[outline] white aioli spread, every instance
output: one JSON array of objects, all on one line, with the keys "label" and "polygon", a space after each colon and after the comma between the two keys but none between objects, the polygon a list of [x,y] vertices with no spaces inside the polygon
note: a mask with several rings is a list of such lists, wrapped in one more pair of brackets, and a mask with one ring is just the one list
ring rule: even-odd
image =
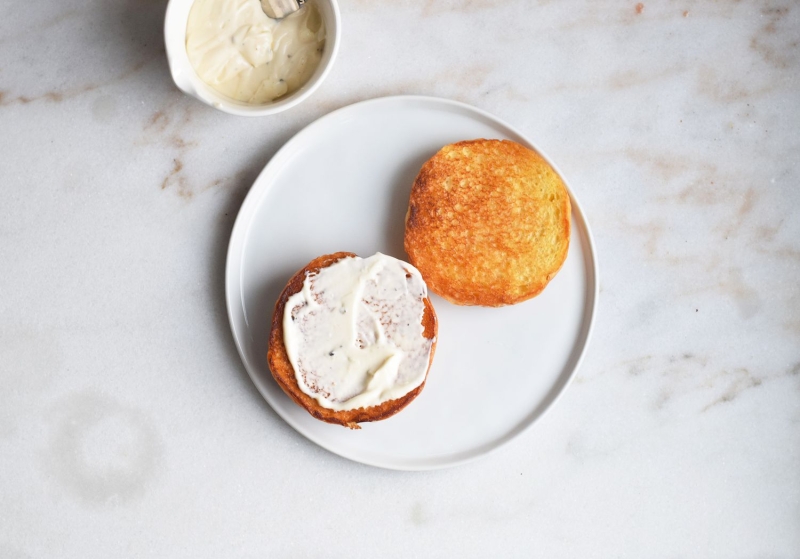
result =
[{"label": "white aioli spread", "polygon": [[378,253],[369,258],[347,257],[306,277],[302,289],[287,300],[283,320],[283,340],[299,386],[303,392],[316,399],[321,406],[338,411],[378,405],[389,400],[400,398],[423,383],[428,368],[432,342],[423,335],[422,319],[427,288],[419,272],[409,264],[388,256]]},{"label": "white aioli spread", "polygon": [[259,0],[195,0],[190,11],[186,32],[186,49],[190,62],[201,79],[220,93],[239,101],[256,104],[269,103],[277,98],[295,91],[308,81],[320,62],[325,39],[325,27],[314,0],[310,0],[297,12],[279,21],[270,19],[263,11]]}]

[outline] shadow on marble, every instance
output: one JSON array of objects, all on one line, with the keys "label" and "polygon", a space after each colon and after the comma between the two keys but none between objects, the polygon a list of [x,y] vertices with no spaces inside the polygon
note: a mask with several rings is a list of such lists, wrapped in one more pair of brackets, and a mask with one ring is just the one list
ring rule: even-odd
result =
[{"label": "shadow on marble", "polygon": [[114,41],[102,36],[98,37],[106,49],[116,50],[123,63],[132,59],[147,62],[157,58],[157,64],[153,66],[163,73],[166,81],[170,83],[169,70],[166,59],[163,32],[163,25],[167,2],[166,0],[125,0],[118,2],[103,2],[99,4],[98,15],[100,25],[96,27],[99,35],[113,33]]},{"label": "shadow on marble", "polygon": [[[24,23],[10,35],[5,34],[3,38],[8,74],[0,85],[0,105],[26,105],[40,103],[59,103],[119,83],[145,70],[164,83],[171,83],[166,59],[164,55],[163,20],[166,4],[165,0],[123,0],[119,2],[97,2],[85,5],[54,4],[51,9],[30,11],[31,20]],[[24,64],[30,64],[30,50],[38,47],[35,41],[40,38],[41,29],[46,29],[51,42],[60,47],[52,49],[46,57],[34,57],[36,71],[32,73],[22,70]]]},{"label": "shadow on marble", "polygon": [[230,327],[227,313],[225,293],[226,260],[229,240],[236,217],[243,202],[249,190],[256,178],[273,154],[270,154],[268,158],[254,162],[237,177],[227,190],[228,198],[223,207],[212,250],[209,288],[211,292],[210,299],[213,303],[213,309],[214,322],[219,338],[224,341],[225,350],[233,368],[239,373],[235,376],[243,382],[248,392],[259,401],[277,418],[270,406],[268,406],[250,379],[239,356]]}]

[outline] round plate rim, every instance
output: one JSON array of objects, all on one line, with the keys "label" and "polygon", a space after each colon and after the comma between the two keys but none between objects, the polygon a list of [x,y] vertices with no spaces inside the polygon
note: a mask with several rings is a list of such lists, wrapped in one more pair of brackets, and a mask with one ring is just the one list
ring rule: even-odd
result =
[{"label": "round plate rim", "polygon": [[[491,113],[462,102],[433,96],[409,95],[396,95],[369,99],[351,104],[332,111],[308,124],[293,136],[277,151],[255,179],[238,211],[231,233],[226,256],[225,287],[226,309],[233,339],[240,357],[250,378],[263,398],[284,421],[307,439],[330,452],[352,461],[375,467],[403,471],[420,471],[441,469],[471,462],[500,448],[529,429],[552,409],[572,382],[582,363],[594,329],[599,295],[599,271],[594,237],[581,205],[564,175],[553,161],[521,131]],[[511,132],[524,140],[528,147],[538,152],[564,181],[571,199],[572,209],[579,219],[582,230],[581,241],[584,248],[584,260],[587,265],[587,282],[592,281],[591,290],[587,289],[587,299],[583,323],[584,333],[578,356],[559,390],[544,403],[539,413],[528,417],[505,434],[493,441],[456,454],[435,457],[433,462],[399,462],[367,459],[337,447],[307,431],[272,402],[271,396],[262,385],[260,377],[246,356],[234,314],[234,302],[242,306],[241,285],[232,285],[241,280],[241,262],[251,221],[250,216],[261,199],[274,183],[263,180],[282,159],[283,155],[328,121],[348,112],[357,111],[369,105],[415,102],[452,107],[477,116]],[[231,294],[237,294],[236,302]]]}]

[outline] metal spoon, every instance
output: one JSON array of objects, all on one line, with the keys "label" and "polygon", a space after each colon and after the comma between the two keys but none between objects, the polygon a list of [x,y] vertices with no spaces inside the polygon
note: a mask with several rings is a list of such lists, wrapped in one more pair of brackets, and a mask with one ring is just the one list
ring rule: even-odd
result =
[{"label": "metal spoon", "polygon": [[306,0],[261,0],[262,9],[266,14],[269,17],[273,19],[281,19],[297,11],[302,7]]}]

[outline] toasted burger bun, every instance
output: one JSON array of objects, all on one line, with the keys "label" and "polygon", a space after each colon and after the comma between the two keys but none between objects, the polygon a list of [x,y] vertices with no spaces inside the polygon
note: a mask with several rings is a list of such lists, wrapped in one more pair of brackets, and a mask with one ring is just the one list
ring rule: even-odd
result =
[{"label": "toasted burger bun", "polygon": [[[337,411],[321,406],[316,400],[302,391],[297,382],[294,369],[287,354],[283,339],[283,320],[286,304],[289,298],[302,290],[306,276],[329,266],[343,258],[357,256],[348,252],[338,252],[318,257],[313,260],[291,278],[278,299],[273,316],[267,356],[269,367],[276,382],[297,404],[304,408],[314,417],[325,422],[342,425],[354,429],[360,429],[358,423],[383,420],[399,412],[418,396],[424,387],[425,381],[419,386],[402,397],[384,402],[379,405],[351,410]],[[426,380],[434,355],[438,328],[436,314],[427,296],[423,301],[425,308],[421,321],[424,337],[432,340],[431,351],[426,374]]]},{"label": "toasted burger bun", "polygon": [[566,259],[570,239],[571,209],[569,195],[561,178],[538,153],[511,141],[478,139],[446,146],[424,164],[413,185],[406,220],[404,244],[411,262],[422,274],[430,290],[453,303],[461,305],[499,306],[514,304],[532,298],[541,292],[557,273]]}]

